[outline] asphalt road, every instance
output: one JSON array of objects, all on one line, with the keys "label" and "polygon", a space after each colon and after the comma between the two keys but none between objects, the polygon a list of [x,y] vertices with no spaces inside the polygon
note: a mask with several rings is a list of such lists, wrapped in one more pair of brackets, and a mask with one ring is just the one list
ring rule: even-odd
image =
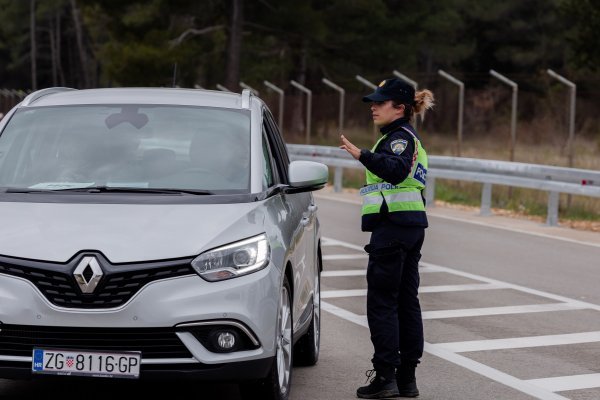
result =
[{"label": "asphalt road", "polygon": [[[588,235],[583,238],[555,229],[509,222],[497,223],[496,219],[432,209],[422,260],[420,297],[424,315],[426,352],[416,373],[422,399],[512,399],[600,399],[600,257],[600,234]],[[357,387],[365,383],[365,371],[370,368],[372,350],[365,318],[365,277],[366,258],[362,247],[370,236],[359,231],[360,208],[353,200],[335,201],[319,194],[317,201],[324,239],[324,274],[322,280],[323,305],[321,358],[316,367],[294,368],[291,399],[353,399]],[[0,380],[0,398],[46,396],[50,393],[86,394],[87,399],[135,396],[182,398],[194,393],[196,398],[215,399],[239,399],[236,385],[172,384],[124,382],[77,383],[66,388],[59,382],[15,382]]]}]

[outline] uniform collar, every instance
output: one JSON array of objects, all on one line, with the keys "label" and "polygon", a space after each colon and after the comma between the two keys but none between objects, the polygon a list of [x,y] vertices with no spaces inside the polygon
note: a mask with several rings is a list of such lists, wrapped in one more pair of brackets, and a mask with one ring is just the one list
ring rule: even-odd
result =
[{"label": "uniform collar", "polygon": [[394,131],[398,130],[401,126],[409,123],[409,119],[405,117],[403,117],[395,120],[388,124],[380,128],[381,135],[385,135]]}]

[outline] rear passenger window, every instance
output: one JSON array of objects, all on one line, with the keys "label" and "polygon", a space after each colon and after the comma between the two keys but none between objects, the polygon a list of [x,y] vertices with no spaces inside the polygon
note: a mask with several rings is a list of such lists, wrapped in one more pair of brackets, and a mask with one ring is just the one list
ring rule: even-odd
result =
[{"label": "rear passenger window", "polygon": [[263,185],[263,189],[266,189],[272,186],[274,182],[273,177],[273,172],[270,153],[269,150],[266,135],[263,128],[262,146],[263,150],[263,180],[262,178]]},{"label": "rear passenger window", "polygon": [[263,113],[263,129],[266,129],[270,150],[276,165],[275,166],[281,182],[286,184],[287,182],[289,159],[285,145],[281,137],[278,129],[272,119],[267,109]]}]

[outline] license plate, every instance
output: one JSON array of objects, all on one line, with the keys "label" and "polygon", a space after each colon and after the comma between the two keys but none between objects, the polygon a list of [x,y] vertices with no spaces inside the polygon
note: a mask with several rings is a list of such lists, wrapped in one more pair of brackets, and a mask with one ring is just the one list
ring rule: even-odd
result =
[{"label": "license plate", "polygon": [[119,352],[121,353],[49,349],[42,349],[34,348],[33,353],[32,372],[40,374],[69,375],[97,377],[126,378],[130,378],[134,379],[139,378],[141,359],[141,352]]}]

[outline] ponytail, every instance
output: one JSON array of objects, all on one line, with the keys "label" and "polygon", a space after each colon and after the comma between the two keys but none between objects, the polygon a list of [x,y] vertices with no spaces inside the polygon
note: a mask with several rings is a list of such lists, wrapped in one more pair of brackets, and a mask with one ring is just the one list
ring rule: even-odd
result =
[{"label": "ponytail", "polygon": [[397,109],[400,105],[404,105],[405,109],[404,116],[410,120],[411,120],[417,115],[421,115],[421,119],[424,119],[424,115],[427,109],[428,110],[434,107],[434,98],[433,94],[430,90],[424,89],[415,93],[415,98],[413,104],[407,104],[399,100],[392,100],[392,104]]}]

